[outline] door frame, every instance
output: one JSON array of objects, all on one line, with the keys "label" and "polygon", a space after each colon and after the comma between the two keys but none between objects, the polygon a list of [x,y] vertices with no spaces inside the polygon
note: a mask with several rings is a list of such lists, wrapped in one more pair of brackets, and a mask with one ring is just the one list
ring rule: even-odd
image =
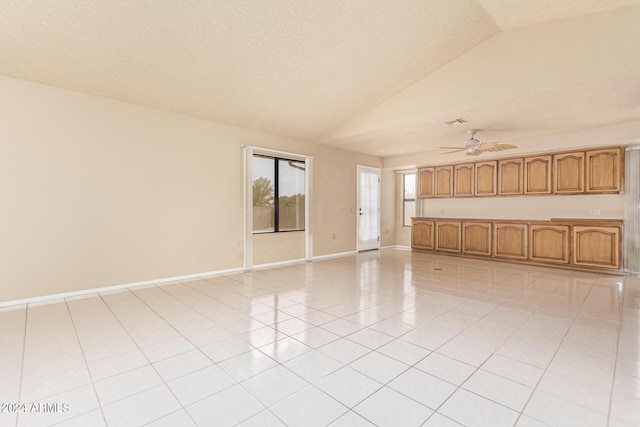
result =
[{"label": "door frame", "polygon": [[[356,172],[356,251],[359,252],[367,250],[375,250],[380,249],[381,216],[381,168],[361,165],[357,165]],[[361,248],[360,234],[360,193],[361,189],[360,180],[360,176],[363,171],[375,172],[378,177],[378,195],[377,199],[378,203],[378,222],[377,226],[378,230],[378,240],[377,247],[373,248]]]}]

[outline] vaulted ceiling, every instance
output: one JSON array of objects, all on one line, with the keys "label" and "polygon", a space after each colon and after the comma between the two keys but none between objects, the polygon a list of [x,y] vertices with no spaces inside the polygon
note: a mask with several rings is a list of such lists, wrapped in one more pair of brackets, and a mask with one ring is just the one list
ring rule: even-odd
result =
[{"label": "vaulted ceiling", "polygon": [[[102,0],[0,0],[0,74],[291,137],[381,156],[406,154],[464,142],[466,128],[482,128],[482,138],[506,142],[537,134],[597,126],[640,118],[640,0],[318,0],[218,0],[212,1]],[[461,128],[442,124],[459,117],[468,121]]]}]

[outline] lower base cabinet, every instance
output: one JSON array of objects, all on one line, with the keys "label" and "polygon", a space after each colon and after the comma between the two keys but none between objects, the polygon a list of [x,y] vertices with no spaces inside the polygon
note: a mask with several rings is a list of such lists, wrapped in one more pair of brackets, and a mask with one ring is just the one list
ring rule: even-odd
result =
[{"label": "lower base cabinet", "polygon": [[535,261],[559,263],[569,264],[569,226],[563,225],[551,225],[531,224],[529,238],[530,246],[529,251],[531,260]]},{"label": "lower base cabinet", "polygon": [[492,250],[492,224],[489,222],[462,222],[462,252],[466,254],[475,255],[491,256]]},{"label": "lower base cabinet", "polygon": [[505,220],[480,220],[437,218],[413,218],[412,227],[412,248],[424,251],[431,251],[456,255],[478,257],[487,257],[528,264],[545,265],[593,271],[598,270],[622,272],[622,220],[560,219],[545,221]]},{"label": "lower base cabinet", "polygon": [[436,221],[436,249],[442,251],[459,253],[461,250],[461,222],[457,221]]},{"label": "lower base cabinet", "polygon": [[500,258],[524,260],[528,258],[528,224],[506,223],[501,222],[493,224],[494,238],[494,246],[493,250],[494,256]]},{"label": "lower base cabinet", "polygon": [[584,266],[610,268],[617,269],[621,267],[620,250],[620,227],[603,227],[573,226],[573,264]]},{"label": "lower base cabinet", "polygon": [[435,231],[434,226],[435,222],[427,220],[419,220],[417,221],[413,221],[412,226],[411,234],[412,238],[412,247],[423,249],[431,250],[435,249],[434,243],[434,239]]}]

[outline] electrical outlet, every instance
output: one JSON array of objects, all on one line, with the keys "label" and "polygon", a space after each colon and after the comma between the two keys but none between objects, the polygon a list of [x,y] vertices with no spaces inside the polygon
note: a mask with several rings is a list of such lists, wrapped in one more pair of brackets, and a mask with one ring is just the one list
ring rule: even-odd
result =
[{"label": "electrical outlet", "polygon": [[445,213],[445,209],[443,208],[441,208],[440,213],[443,214]]},{"label": "electrical outlet", "polygon": [[593,216],[600,216],[601,214],[601,210],[598,208],[591,208],[590,211],[590,215]]}]

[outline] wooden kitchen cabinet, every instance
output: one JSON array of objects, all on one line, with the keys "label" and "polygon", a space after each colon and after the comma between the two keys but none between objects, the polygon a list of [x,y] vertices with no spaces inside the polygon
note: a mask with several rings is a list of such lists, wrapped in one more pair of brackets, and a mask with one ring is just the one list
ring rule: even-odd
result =
[{"label": "wooden kitchen cabinet", "polygon": [[466,254],[491,256],[492,250],[492,226],[491,222],[462,222],[462,252]]},{"label": "wooden kitchen cabinet", "polygon": [[418,169],[418,198],[433,198],[435,195],[434,191],[435,173],[435,168],[431,167],[424,167]]},{"label": "wooden kitchen cabinet", "polygon": [[580,226],[574,226],[572,239],[573,245],[573,264],[581,266],[601,267],[618,269],[621,265],[620,253],[621,231],[620,227]]},{"label": "wooden kitchen cabinet", "polygon": [[412,248],[418,251],[429,251],[456,256],[491,259],[520,264],[553,266],[559,268],[588,271],[597,271],[613,274],[623,274],[623,252],[622,239],[623,221],[619,219],[598,219],[554,218],[548,220],[445,218],[422,218],[412,218]]},{"label": "wooden kitchen cabinet", "polygon": [[423,220],[413,218],[412,223],[412,228],[411,232],[412,242],[412,246],[419,249],[434,250],[434,239],[435,231],[434,227],[435,221]]},{"label": "wooden kitchen cabinet", "polygon": [[455,252],[461,252],[461,221],[444,221],[436,220],[436,250],[440,251]]},{"label": "wooden kitchen cabinet", "polygon": [[619,147],[587,151],[585,156],[586,160],[586,193],[618,193],[622,191],[624,178],[624,150]]},{"label": "wooden kitchen cabinet", "polygon": [[484,162],[477,162],[475,165],[475,184],[476,182],[475,193],[476,196],[495,196],[497,193],[496,183],[497,171],[497,161],[488,161]]},{"label": "wooden kitchen cabinet", "polygon": [[453,186],[454,182],[453,165],[446,166],[441,166],[435,167],[435,197],[453,197]]},{"label": "wooden kitchen cabinet", "polygon": [[462,164],[454,166],[454,197],[469,197],[474,195],[474,163],[468,164]]},{"label": "wooden kitchen cabinet", "polygon": [[535,261],[569,264],[569,225],[530,224],[529,231],[529,248],[530,260]]},{"label": "wooden kitchen cabinet", "polygon": [[552,189],[551,185],[552,171],[552,155],[547,155],[543,156],[524,157],[524,195],[537,194],[551,194]]},{"label": "wooden kitchen cabinet", "polygon": [[524,162],[523,158],[518,158],[514,159],[506,159],[498,161],[498,195],[523,195],[523,189]]},{"label": "wooden kitchen cabinet", "polygon": [[498,222],[493,223],[494,230],[493,243],[493,253],[495,257],[502,258],[523,260],[528,258],[528,225],[520,223]]},{"label": "wooden kitchen cabinet", "polygon": [[557,194],[573,194],[584,193],[585,189],[584,182],[585,171],[584,170],[584,161],[585,153],[581,152],[576,152],[553,155],[554,172],[553,177],[553,192]]}]

